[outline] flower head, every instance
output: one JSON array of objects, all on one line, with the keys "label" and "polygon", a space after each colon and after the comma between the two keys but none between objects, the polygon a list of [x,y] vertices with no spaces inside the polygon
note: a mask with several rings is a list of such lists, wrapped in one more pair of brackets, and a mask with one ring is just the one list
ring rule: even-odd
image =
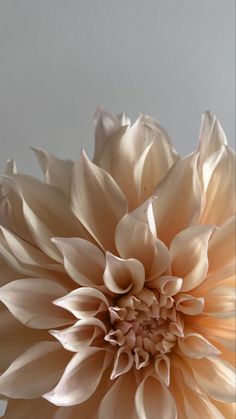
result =
[{"label": "flower head", "polygon": [[182,159],[174,150],[166,133],[151,117],[141,116],[132,126],[126,115],[116,117],[98,108],[95,117],[95,154],[92,162],[83,151],[78,162],[59,159],[39,149],[34,149],[45,176],[44,182],[18,172],[14,164],[9,162],[1,181],[0,290],[1,309],[0,328],[3,357],[0,380],[0,394],[9,400],[5,417],[11,419],[31,417],[60,419],[80,417],[86,419],[151,419],[200,418],[231,418],[235,393],[233,364],[234,338],[234,214],[234,153],[228,147],[224,133],[217,119],[208,112],[203,115],[198,150]]}]

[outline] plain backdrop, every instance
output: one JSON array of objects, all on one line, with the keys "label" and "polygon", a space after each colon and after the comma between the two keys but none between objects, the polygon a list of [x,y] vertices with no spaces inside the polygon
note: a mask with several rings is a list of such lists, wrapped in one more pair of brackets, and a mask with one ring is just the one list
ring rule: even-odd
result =
[{"label": "plain backdrop", "polygon": [[234,13],[234,0],[16,0],[0,0],[0,9],[0,167],[3,172],[5,159],[15,158],[21,171],[38,175],[40,173],[29,145],[44,148],[60,157],[77,159],[82,146],[92,157],[93,143],[93,130],[92,119],[98,104],[113,112],[125,111],[134,119],[141,113],[151,114],[167,129],[177,149],[183,154],[193,151],[196,145],[202,112],[209,109],[218,116],[226,132],[230,145],[234,146],[235,77],[234,34],[235,30]]}]

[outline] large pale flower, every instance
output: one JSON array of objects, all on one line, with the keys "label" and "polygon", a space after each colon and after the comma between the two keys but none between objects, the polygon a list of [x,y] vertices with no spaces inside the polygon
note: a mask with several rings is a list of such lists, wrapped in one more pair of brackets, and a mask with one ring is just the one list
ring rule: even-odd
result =
[{"label": "large pale flower", "polygon": [[3,400],[8,400],[5,418],[10,419],[42,418],[47,419],[142,419],[233,418],[234,386],[233,354],[234,346],[234,300],[233,277],[235,269],[234,260],[234,153],[228,148],[224,132],[215,117],[208,113],[203,115],[198,150],[182,159],[172,147],[166,132],[150,117],[142,116],[132,125],[125,115],[116,117],[98,109],[95,116],[96,147],[93,162],[83,152],[78,162],[61,160],[39,149],[34,149],[45,176],[44,182],[27,175],[16,173],[15,165],[9,161],[1,182],[0,288],[1,310],[1,364],[0,391]]}]

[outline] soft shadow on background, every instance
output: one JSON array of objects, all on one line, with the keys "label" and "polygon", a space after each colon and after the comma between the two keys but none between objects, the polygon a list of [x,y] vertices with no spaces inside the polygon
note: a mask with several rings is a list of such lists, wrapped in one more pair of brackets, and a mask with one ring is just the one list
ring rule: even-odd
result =
[{"label": "soft shadow on background", "polygon": [[116,113],[124,110],[134,118],[142,112],[152,115],[168,130],[177,149],[184,154],[194,151],[202,112],[209,109],[218,116],[225,129],[230,145],[234,147],[234,116],[235,96],[234,77],[235,73],[234,46],[234,0],[200,0],[196,1],[182,0],[87,0],[1,0],[0,7],[0,169],[3,170],[6,159],[15,158],[21,171],[38,175],[39,171],[28,145],[44,148],[60,157],[77,159],[83,146],[92,157],[93,140],[92,116],[98,104]]}]

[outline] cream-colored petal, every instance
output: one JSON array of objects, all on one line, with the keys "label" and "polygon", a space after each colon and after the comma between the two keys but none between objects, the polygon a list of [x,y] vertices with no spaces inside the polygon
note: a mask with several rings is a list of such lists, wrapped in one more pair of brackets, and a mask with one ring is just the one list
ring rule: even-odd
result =
[{"label": "cream-colored petal", "polygon": [[104,343],[103,339],[106,333],[106,329],[103,322],[96,318],[86,318],[78,321],[71,327],[60,330],[50,330],[50,332],[62,345],[66,349],[73,352],[79,352],[80,350],[92,345],[93,347],[99,344],[100,346]]},{"label": "cream-colored petal", "polygon": [[145,271],[142,263],[135,259],[122,259],[115,256],[108,252],[106,254],[106,267],[104,273],[104,282],[107,288],[114,293],[121,294],[126,293],[132,290],[133,294],[137,293],[142,290],[145,280]]},{"label": "cream-colored petal", "polygon": [[184,279],[181,291],[185,292],[194,288],[204,280],[208,269],[208,243],[212,233],[214,230],[214,226],[205,226],[195,225],[197,226],[192,226],[184,230],[176,236],[174,237],[169,249],[171,257],[172,275],[178,276]]},{"label": "cream-colored petal", "polygon": [[40,165],[45,177],[45,182],[53,186],[55,186],[62,190],[69,199],[70,187],[70,182],[71,170],[74,162],[70,160],[64,160],[60,159],[53,155],[41,149],[35,147],[31,147],[35,153]]},{"label": "cream-colored petal", "polygon": [[169,386],[170,380],[170,360],[168,356],[164,355],[159,355],[161,356],[157,356],[155,360],[155,370],[158,378],[161,382],[163,384],[167,386]]},{"label": "cream-colored petal", "polygon": [[73,321],[73,317],[69,315],[69,313],[56,307],[53,303],[54,300],[65,295],[67,291],[64,287],[54,280],[50,279],[36,278],[27,278],[23,279],[19,279],[7,284],[0,288],[0,300],[4,303],[14,316],[16,318],[24,324],[32,328],[47,329],[64,325],[69,324]]},{"label": "cream-colored petal", "polygon": [[158,184],[168,172],[170,168],[176,161],[177,157],[172,148],[163,131],[157,127],[152,125],[146,124],[147,127],[150,131],[150,137],[152,140],[151,144],[147,146],[135,164],[134,169],[134,176],[135,184],[138,195],[139,203],[143,202],[152,195]]},{"label": "cream-colored petal", "polygon": [[154,237],[149,224],[148,215],[149,203],[145,203],[140,207],[132,212],[124,216],[116,228],[115,239],[116,246],[120,256],[125,259],[132,258],[139,260],[144,265],[147,280],[150,280],[163,274],[169,266],[170,258],[168,250],[162,242]]},{"label": "cream-colored petal", "polygon": [[[94,162],[97,164],[99,161],[100,156],[102,152],[106,141],[109,136],[123,125],[127,125],[119,120],[119,118],[112,114],[106,111],[100,107],[98,107],[95,113],[94,118],[95,141],[95,147]],[[126,122],[125,119],[123,122]]]},{"label": "cream-colored petal", "polygon": [[45,341],[50,339],[50,336],[47,331],[43,330],[37,330],[37,334],[34,330],[26,327],[21,323],[15,319],[7,308],[1,304],[0,307],[0,367],[0,373],[4,372],[10,365],[21,353],[34,344],[41,341]]},{"label": "cream-colored petal", "polygon": [[9,159],[8,159],[5,166],[4,174],[8,175],[12,175],[13,174],[18,173],[18,171],[15,160]]},{"label": "cream-colored petal", "polygon": [[91,234],[100,244],[104,249],[112,251],[115,250],[114,239],[114,232],[116,226],[127,210],[127,203],[123,194],[111,176],[104,170],[92,163],[83,152],[79,161],[74,166],[72,170],[71,189],[71,193],[72,207],[75,214]]},{"label": "cream-colored petal", "polygon": [[204,210],[201,216],[201,223],[208,224],[213,224],[220,225],[228,218],[232,216],[235,212],[235,153],[225,146],[222,146],[221,154],[217,164],[213,172],[205,194],[206,201]]},{"label": "cream-colored petal", "polygon": [[30,418],[39,419],[51,419],[55,417],[53,416],[57,409],[54,405],[48,402],[42,398],[36,398],[38,399],[26,400],[9,400],[6,413],[4,416],[4,419],[26,419]]},{"label": "cream-colored petal", "polygon": [[30,399],[39,397],[45,392],[49,391],[58,381],[71,355],[63,349],[59,342],[40,342],[31,347],[18,357],[0,377],[0,393],[11,398],[23,398]]},{"label": "cream-colored petal", "polygon": [[185,332],[184,336],[178,338],[178,346],[182,353],[187,356],[191,358],[201,359],[210,356],[219,355],[220,351],[214,346],[205,338],[201,335],[196,333],[190,333],[192,332],[187,333]]},{"label": "cream-colored petal", "polygon": [[171,394],[166,387],[163,386],[155,377],[151,376],[146,376],[138,387],[135,398],[136,409],[138,414],[139,419],[176,419],[177,417],[176,405],[174,400]]},{"label": "cream-colored petal", "polygon": [[85,318],[94,316],[100,312],[108,311],[108,301],[104,294],[100,291],[94,288],[87,287],[83,287],[75,290],[66,295],[65,296],[54,301],[54,304],[67,310],[71,312],[75,316],[79,318]]},{"label": "cream-colored petal", "polygon": [[199,218],[202,202],[202,197],[201,188],[197,171],[198,154],[193,154],[179,160],[175,163],[166,176],[159,184],[155,192],[157,199],[153,204],[158,236],[168,246],[175,235],[190,225],[195,223]]},{"label": "cream-colored petal", "polygon": [[120,418],[139,419],[135,411],[134,400],[136,390],[137,386],[135,377],[133,371],[131,371],[123,375],[118,378],[110,389],[105,395],[101,402],[99,409],[98,415],[98,419],[122,419]]},{"label": "cream-colored petal", "polygon": [[199,385],[204,392],[210,397],[216,400],[229,403],[235,401],[235,370],[230,364],[223,360],[219,357],[210,357],[205,359],[195,360],[188,361],[192,368],[194,376]]},{"label": "cream-colored petal", "polygon": [[133,364],[133,355],[132,355],[130,347],[126,346],[123,346],[119,348],[117,352],[114,360],[114,364],[112,372],[111,377],[112,380],[123,374],[127,373],[132,368]]},{"label": "cream-colored petal", "polygon": [[64,265],[66,270],[72,279],[77,283],[82,286],[98,286],[103,284],[103,273],[105,266],[105,260],[104,255],[99,248],[90,242],[86,240],[79,238],[53,238],[52,240],[56,245],[63,255],[64,261]]},{"label": "cream-colored petal", "polygon": [[198,298],[194,297],[191,295],[179,293],[175,298],[176,304],[176,310],[180,311],[181,312],[190,316],[195,316],[199,314],[203,311],[204,305],[204,299],[200,297]]},{"label": "cream-colored petal", "polygon": [[148,282],[148,286],[152,288],[158,289],[162,294],[169,296],[173,296],[177,294],[181,289],[183,281],[182,278],[177,277],[168,275],[164,275],[157,278]]},{"label": "cream-colored petal", "polygon": [[43,395],[43,397],[52,403],[58,406],[71,406],[82,403],[90,398],[98,386],[104,371],[108,366],[110,361],[109,355],[104,351],[93,348],[92,347],[75,354],[67,366],[62,377],[56,386],[50,392]]},{"label": "cream-colored petal", "polygon": [[235,288],[229,286],[219,285],[215,287],[208,290],[204,295],[205,304],[204,305],[204,312],[218,318],[229,318],[235,316],[236,302]]}]

